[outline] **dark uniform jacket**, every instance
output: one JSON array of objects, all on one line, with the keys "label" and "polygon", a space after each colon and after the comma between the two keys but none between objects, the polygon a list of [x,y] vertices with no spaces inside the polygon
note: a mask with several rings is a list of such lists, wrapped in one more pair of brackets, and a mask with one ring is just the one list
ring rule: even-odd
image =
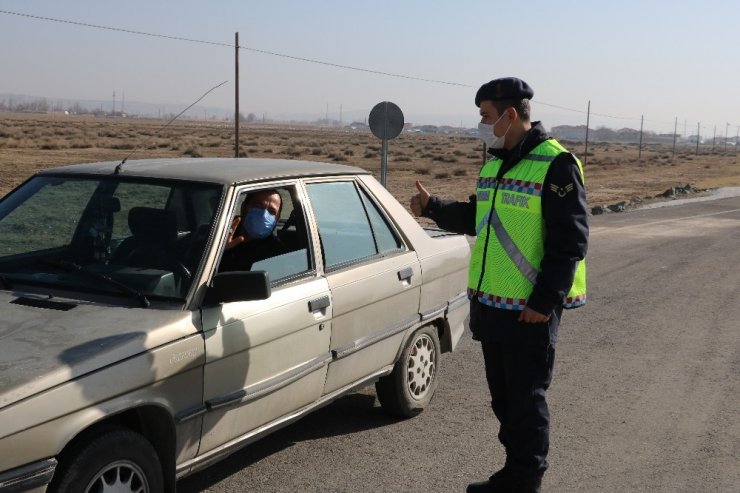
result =
[{"label": "dark uniform jacket", "polygon": [[[588,238],[588,212],[584,186],[576,161],[570,153],[562,153],[551,163],[543,184],[542,210],[545,226],[544,256],[533,292],[526,305],[541,314],[550,314],[554,320],[549,324],[523,324],[516,321],[521,312],[495,308],[473,301],[471,305],[471,328],[476,339],[488,338],[534,342],[554,342],[563,299],[571,287],[578,261],[585,258]],[[468,202],[455,202],[432,196],[423,214],[436,222],[439,227],[449,231],[475,236],[476,196],[471,194]],[[503,160],[499,177],[511,169],[541,142],[549,138],[541,122],[534,122],[531,129],[517,146],[510,150],[497,150],[489,149],[489,153]],[[560,197],[568,184],[573,184],[573,190]],[[539,325],[549,325],[549,327],[534,327]]]}]

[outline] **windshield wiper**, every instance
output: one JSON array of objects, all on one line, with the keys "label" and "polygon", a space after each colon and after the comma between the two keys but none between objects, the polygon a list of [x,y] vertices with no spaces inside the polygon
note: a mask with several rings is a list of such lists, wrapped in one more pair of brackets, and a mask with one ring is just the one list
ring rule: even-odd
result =
[{"label": "windshield wiper", "polygon": [[97,280],[103,280],[120,291],[133,297],[140,300],[143,308],[147,308],[151,305],[146,295],[104,274],[92,271],[74,262],[62,260],[38,259],[36,261],[42,264],[64,269],[70,271],[79,272]]}]

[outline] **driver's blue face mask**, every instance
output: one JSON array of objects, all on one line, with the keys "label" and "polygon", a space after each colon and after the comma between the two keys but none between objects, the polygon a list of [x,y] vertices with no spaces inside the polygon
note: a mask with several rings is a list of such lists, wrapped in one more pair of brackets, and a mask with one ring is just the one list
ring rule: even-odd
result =
[{"label": "driver's blue face mask", "polygon": [[270,235],[274,228],[276,223],[276,218],[267,209],[261,208],[249,208],[247,211],[242,224],[245,232],[250,239],[263,239]]}]

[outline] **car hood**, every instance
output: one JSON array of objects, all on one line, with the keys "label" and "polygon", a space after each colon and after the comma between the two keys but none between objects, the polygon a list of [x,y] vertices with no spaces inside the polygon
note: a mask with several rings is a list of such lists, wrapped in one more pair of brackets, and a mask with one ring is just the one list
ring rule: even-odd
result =
[{"label": "car hood", "polygon": [[[196,317],[190,312],[177,309],[130,308],[105,304],[55,298],[54,302],[69,303],[73,308],[64,310],[18,304],[19,295],[3,291],[0,295],[1,316],[0,321],[0,409],[35,394],[132,356],[197,332]],[[32,300],[31,304],[50,306],[47,300]]]}]

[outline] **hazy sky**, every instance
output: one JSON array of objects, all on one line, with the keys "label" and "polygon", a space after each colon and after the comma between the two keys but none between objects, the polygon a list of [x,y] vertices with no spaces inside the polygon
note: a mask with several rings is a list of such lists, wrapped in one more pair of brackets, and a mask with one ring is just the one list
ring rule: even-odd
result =
[{"label": "hazy sky", "polygon": [[[732,136],[740,122],[740,2],[735,0],[673,1],[654,0],[505,2],[492,0],[418,1],[179,0],[0,0],[0,10],[232,45],[238,30],[242,47],[337,64],[458,84],[450,85],[366,73],[244,50],[240,51],[241,111],[274,118],[302,115],[309,119],[325,117],[338,118],[341,104],[344,122],[356,115],[367,115],[374,104],[387,99],[401,106],[408,122],[475,125],[478,119],[473,94],[482,83],[501,76],[517,75],[534,87],[533,116],[548,125],[585,123],[587,103],[591,101],[591,127],[638,128],[643,114],[647,130],[672,133],[674,118],[678,117],[680,132],[695,133],[698,121],[710,136],[715,125],[722,136],[729,121]],[[60,98],[110,101],[113,91],[131,101],[188,105],[216,84],[229,80],[200,104],[211,107],[234,108],[234,47],[178,41],[35,19],[0,13],[0,93],[24,94]]]}]

